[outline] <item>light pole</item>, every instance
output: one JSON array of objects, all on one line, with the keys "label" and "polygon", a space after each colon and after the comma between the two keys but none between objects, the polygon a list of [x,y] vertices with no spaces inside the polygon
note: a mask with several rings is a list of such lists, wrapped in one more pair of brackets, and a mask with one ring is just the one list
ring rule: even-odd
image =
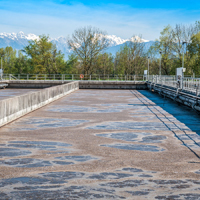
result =
[{"label": "light pole", "polygon": [[183,56],[182,63],[182,91],[183,89],[183,80],[184,76],[183,78],[184,73],[183,75],[184,67],[184,44],[188,43],[186,42],[182,42],[183,50],[183,54],[182,58]]},{"label": "light pole", "polygon": [[182,42],[183,48],[183,55],[182,64],[182,68],[184,68],[184,44],[188,43],[186,42]]},{"label": "light pole", "polygon": [[148,57],[148,82],[149,80],[149,58],[151,57]]},{"label": "light pole", "polygon": [[160,66],[159,70],[160,80],[161,78],[161,63],[162,55],[162,51],[158,52],[160,53]]},{"label": "light pole", "polygon": [[2,61],[2,55],[1,57],[1,79],[2,81],[3,74]]}]

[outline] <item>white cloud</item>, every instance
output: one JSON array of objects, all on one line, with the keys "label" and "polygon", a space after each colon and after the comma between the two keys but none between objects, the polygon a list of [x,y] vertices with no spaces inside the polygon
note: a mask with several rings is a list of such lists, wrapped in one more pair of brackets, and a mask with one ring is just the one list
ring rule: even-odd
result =
[{"label": "white cloud", "polygon": [[184,10],[164,10],[134,9],[127,6],[108,5],[105,7],[88,7],[82,4],[62,5],[51,2],[41,1],[40,4],[27,2],[18,2],[11,4],[7,1],[2,1],[1,4],[5,6],[0,11],[0,32],[17,32],[22,31],[26,33],[33,33],[39,35],[44,34],[48,34],[52,37],[65,36],[71,35],[74,30],[78,28],[91,25],[92,26],[97,27],[111,35],[116,35],[125,38],[129,38],[135,35],[142,35],[144,39],[151,40],[158,38],[161,30],[168,24],[174,25],[177,23],[193,23],[198,19],[199,13],[195,12],[191,14]]}]

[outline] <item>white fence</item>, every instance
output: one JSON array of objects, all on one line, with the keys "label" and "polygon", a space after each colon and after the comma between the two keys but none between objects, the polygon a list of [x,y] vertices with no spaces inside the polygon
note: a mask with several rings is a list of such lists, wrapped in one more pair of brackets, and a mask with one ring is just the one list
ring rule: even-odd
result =
[{"label": "white fence", "polygon": [[84,75],[84,78],[80,78],[80,74],[4,74],[3,77],[4,80],[45,80],[53,80],[72,81],[80,80],[103,81],[146,81],[146,77],[143,75],[113,75],[105,74],[107,75],[96,74],[88,75]]},{"label": "white fence", "polygon": [[148,79],[148,81],[154,84],[158,84],[160,85],[173,87],[175,88],[184,90],[195,93],[198,95],[200,92],[200,78],[192,78],[186,77],[178,79],[177,78],[176,76],[168,76],[150,75]]}]

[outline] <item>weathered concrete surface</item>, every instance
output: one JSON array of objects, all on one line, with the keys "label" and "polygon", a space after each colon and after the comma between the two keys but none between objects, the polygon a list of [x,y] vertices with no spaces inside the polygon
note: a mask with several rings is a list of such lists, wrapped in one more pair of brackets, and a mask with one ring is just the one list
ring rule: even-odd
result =
[{"label": "weathered concrete surface", "polygon": [[140,90],[147,89],[147,86],[145,80],[144,82],[140,81],[79,81],[79,88],[82,89],[136,89]]},{"label": "weathered concrete surface", "polygon": [[148,91],[124,90],[78,90],[78,91],[62,98],[23,117],[5,126],[0,129],[0,199],[107,199],[196,199],[200,199],[200,172],[199,167],[200,161],[199,157],[200,153],[200,117],[189,109],[178,105],[172,101],[163,98]]},{"label": "weathered concrete surface", "polygon": [[65,84],[73,81],[52,80],[11,80],[9,81],[8,82],[8,87],[11,88],[46,88],[59,85]]},{"label": "weathered concrete surface", "polygon": [[0,126],[4,125],[28,113],[45,105],[61,97],[74,91],[79,89],[79,83],[77,82],[72,82],[74,83],[70,83],[49,88],[48,88],[34,92],[29,92],[29,93],[11,98],[0,100]]},{"label": "weathered concrete surface", "polygon": [[[140,81],[79,81],[79,88],[82,89],[147,89],[147,86],[145,80],[144,82]],[[51,87],[57,85],[65,84],[74,81],[50,80],[26,80],[13,80],[8,82],[9,84],[8,88],[44,88]]]},{"label": "weathered concrete surface", "polygon": [[23,89],[25,88],[21,89],[10,89],[6,88],[8,89],[1,89],[0,92],[0,100],[6,99],[22,95],[23,94],[25,94],[29,92],[34,92],[39,90],[41,89]]}]

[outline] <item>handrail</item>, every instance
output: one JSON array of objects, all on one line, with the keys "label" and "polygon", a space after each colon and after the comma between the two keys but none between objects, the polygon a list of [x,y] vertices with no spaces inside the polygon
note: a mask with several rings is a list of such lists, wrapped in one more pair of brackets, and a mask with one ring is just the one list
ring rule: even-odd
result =
[{"label": "handrail", "polygon": [[94,74],[84,75],[84,78],[82,78],[81,79],[80,74],[8,74],[4,74],[4,78],[7,80],[13,80],[11,79],[18,80],[53,80],[72,81],[78,80],[97,81],[146,81],[146,77],[143,75],[131,75],[125,74],[127,75],[121,74]]},{"label": "handrail", "polygon": [[163,86],[174,87],[172,88],[179,89],[183,92],[184,91],[191,93],[195,93],[196,96],[199,96],[200,92],[200,78],[190,78],[176,79],[176,76],[163,76],[156,75],[152,76],[149,76],[149,78],[148,82],[155,84],[159,84]]}]

